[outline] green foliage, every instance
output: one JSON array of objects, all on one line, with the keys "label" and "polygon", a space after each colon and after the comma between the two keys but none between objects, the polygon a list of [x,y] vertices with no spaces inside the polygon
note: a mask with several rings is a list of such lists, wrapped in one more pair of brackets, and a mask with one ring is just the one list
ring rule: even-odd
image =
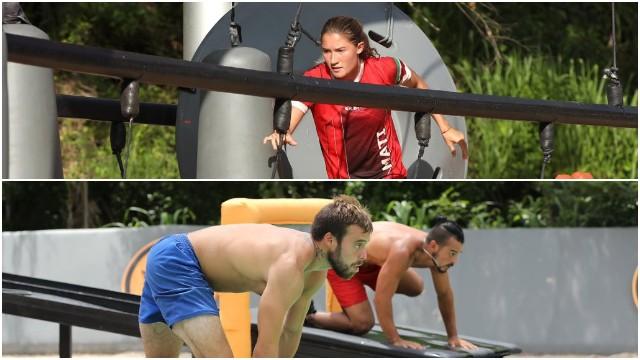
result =
[{"label": "green foliage", "polygon": [[542,193],[549,211],[549,225],[556,227],[564,226],[568,227],[607,226],[613,227],[620,226],[637,226],[638,204],[637,200],[638,192],[638,184],[633,182],[563,182],[554,185],[545,187]]},{"label": "green foliage", "polygon": [[[484,228],[539,227],[586,227],[609,226],[637,226],[637,184],[633,182],[540,182],[519,184],[530,184],[528,193],[521,197],[514,197],[500,201],[495,198],[473,197],[463,199],[454,186],[443,192],[437,199],[416,201],[392,200],[388,203],[386,210],[381,212],[376,218],[400,223],[425,230],[432,226],[431,221],[437,216],[441,215],[457,222],[465,228],[480,229]],[[483,183],[489,190],[499,183]]]},{"label": "green foliage", "polygon": [[124,213],[123,221],[106,224],[104,227],[144,227],[152,225],[189,224],[196,220],[196,215],[189,207],[182,207],[174,210],[173,199],[169,196],[165,196],[156,192],[151,194],[147,194],[148,205],[147,209],[135,206],[128,207]]},{"label": "green foliage", "polygon": [[[32,23],[44,30],[52,40],[77,44],[103,47],[176,58],[182,58],[182,3],[22,3],[22,7]],[[59,124],[63,158],[63,171],[66,178],[96,178],[119,179],[120,173],[115,156],[111,153],[109,137],[110,124],[102,122],[61,119]],[[175,127],[137,125],[134,120],[133,133],[127,178],[179,178],[175,147]],[[119,80],[57,71],[55,75],[57,93],[117,99],[121,90]],[[147,84],[141,84],[140,101],[177,104],[177,89]],[[126,149],[122,155],[124,160]]]},{"label": "green foliage", "polygon": [[[33,230],[59,228],[64,227],[67,213],[65,203],[68,196],[68,192],[64,182],[3,182],[2,187],[2,201],[3,205],[2,218],[2,231],[10,231]],[[37,198],[37,202],[32,200]]]},{"label": "green foliage", "polygon": [[[119,182],[13,182],[3,182],[3,230],[8,231],[82,227],[82,221],[73,218],[83,218],[83,209],[73,209],[79,205],[78,191],[87,183],[88,208],[91,227],[114,223],[129,226],[140,226],[144,224],[219,224],[220,207],[223,202],[234,197],[259,198],[326,198],[345,193],[357,197],[369,210],[374,220],[396,221],[423,229],[429,228],[435,216],[444,215],[467,228],[543,227],[568,227],[637,226],[637,183],[629,181],[621,182],[412,182],[342,182],[334,181],[312,182]],[[40,199],[36,203],[29,199]]]},{"label": "green foliage", "polygon": [[[603,80],[598,66],[588,64],[581,60],[570,60],[568,66],[564,66],[561,59],[554,60],[537,57],[507,56],[504,63],[485,65],[475,62],[463,61],[455,67],[460,76],[459,85],[462,91],[494,95],[539,99],[574,101],[585,103],[606,103]],[[629,129],[568,125],[555,125],[555,150],[551,164],[546,168],[546,174],[571,173],[578,170],[590,172],[597,178],[637,178],[637,129]],[[539,146],[538,127],[536,123],[467,118],[470,147],[469,178],[536,178],[540,171],[542,156]],[[637,106],[637,89],[631,98],[625,97],[625,104]]]},{"label": "green foliage", "polygon": [[[611,65],[610,3],[398,3],[400,7],[423,29],[453,73],[461,90],[489,94],[598,103],[605,103],[601,69]],[[41,28],[54,40],[180,58],[182,51],[182,3],[21,3],[32,24]],[[597,178],[637,178],[637,134],[635,130],[566,125],[556,127],[556,149],[547,176],[579,170],[591,172]],[[536,124],[529,123],[467,119],[470,148],[469,178],[538,178],[541,161]],[[91,121],[61,120],[60,128],[65,178],[120,178],[118,166],[109,146],[109,124]],[[129,163],[128,178],[179,178],[175,149],[175,128],[134,125],[134,137]],[[637,106],[637,3],[616,3],[618,62],[624,87],[625,103]],[[118,80],[56,71],[55,78],[58,93],[111,98],[118,98],[120,85]],[[142,84],[140,92],[142,102],[177,103],[177,89]],[[360,195],[370,191],[356,187],[344,189]],[[383,208],[374,198],[372,207]],[[285,187],[274,187],[275,191],[289,191]],[[505,56],[496,61],[496,51]]]},{"label": "green foliage", "polygon": [[441,194],[437,199],[429,200],[422,200],[418,205],[416,202],[403,200],[401,201],[393,200],[387,205],[387,209],[379,215],[383,220],[401,223],[423,230],[427,230],[433,225],[432,222],[437,216],[444,216],[457,222],[462,226],[468,228],[499,228],[506,227],[505,218],[500,214],[500,210],[495,202],[491,201],[481,201],[475,202],[465,199],[461,199],[460,193],[456,191],[454,187],[450,187]]},{"label": "green foliage", "polygon": [[[490,43],[489,39],[496,41],[500,52],[507,55],[524,52],[528,55],[557,57],[561,55],[565,62],[571,59],[586,59],[602,68],[612,65],[611,20],[611,3],[544,3],[521,3],[515,2],[493,3],[428,3],[396,4],[408,14],[425,33],[433,43],[446,63],[450,65],[459,63],[461,59],[475,60],[488,65],[495,61],[495,51]],[[637,87],[638,45],[638,3],[616,3],[617,61],[623,83],[630,85],[625,94],[630,96]]]}]

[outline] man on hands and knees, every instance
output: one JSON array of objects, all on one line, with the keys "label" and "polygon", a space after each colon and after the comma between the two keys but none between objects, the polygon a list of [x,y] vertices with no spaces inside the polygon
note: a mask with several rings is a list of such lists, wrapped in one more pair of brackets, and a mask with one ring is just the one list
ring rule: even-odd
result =
[{"label": "man on hands and knees", "polygon": [[384,334],[392,345],[406,348],[421,349],[421,345],[415,342],[403,339],[399,335],[393,319],[392,296],[397,293],[413,297],[420,295],[424,289],[423,279],[413,268],[430,268],[439,307],[447,333],[449,346],[470,350],[475,349],[475,345],[458,337],[456,322],[453,293],[447,272],[456,262],[463,249],[464,235],[459,225],[454,222],[439,217],[436,224],[428,234],[422,231],[405,225],[389,222],[374,222],[371,240],[367,246],[366,262],[361,266],[357,275],[349,279],[341,278],[333,271],[328,271],[328,280],[343,310],[342,313],[315,312],[307,315],[307,323],[313,326],[359,335],[367,333],[374,326],[374,315],[365,290],[364,284],[375,290],[374,304],[377,317]]},{"label": "man on hands and knees", "polygon": [[365,246],[369,241],[372,225],[368,212],[353,197],[341,196],[320,210],[311,226],[311,233],[264,224],[246,224],[214,226],[186,234],[171,235],[161,239],[152,248],[148,256],[139,316],[140,328],[145,355],[149,357],[177,357],[183,344],[187,345],[196,357],[233,357],[232,353],[221,325],[218,308],[213,296],[213,291],[228,292],[254,292],[261,295],[258,311],[258,338],[252,355],[258,357],[293,357],[299,345],[303,323],[313,295],[324,283],[327,269],[333,268],[338,277],[349,278],[356,274],[366,255]]}]

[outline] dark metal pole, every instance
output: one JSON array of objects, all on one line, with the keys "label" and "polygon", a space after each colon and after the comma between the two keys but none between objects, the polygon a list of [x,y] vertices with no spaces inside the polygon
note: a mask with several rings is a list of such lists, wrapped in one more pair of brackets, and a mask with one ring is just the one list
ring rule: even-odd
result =
[{"label": "dark metal pole", "polygon": [[72,349],[71,338],[72,340],[71,326],[64,324],[59,324],[59,354],[60,358],[71,358]]},{"label": "dark metal pole", "polygon": [[77,72],[120,78],[130,78],[142,82],[277,98],[286,98],[323,103],[348,105],[408,111],[514,120],[638,128],[637,107],[619,107],[568,102],[524,99],[509,97],[455,93],[443,91],[412,89],[365,84],[356,84],[334,80],[327,80],[220,66],[122,51],[60,43],[15,35],[7,34],[8,60],[13,62]]},{"label": "dark metal pole", "polygon": [[[121,105],[119,100],[114,99],[96,98],[67,95],[57,95],[56,99],[58,117],[62,117],[86,119],[117,122],[126,122],[121,113]],[[136,123],[141,124],[146,124],[170,126],[175,126],[177,107],[176,105],[151,103],[140,103],[140,112],[136,119]]]}]

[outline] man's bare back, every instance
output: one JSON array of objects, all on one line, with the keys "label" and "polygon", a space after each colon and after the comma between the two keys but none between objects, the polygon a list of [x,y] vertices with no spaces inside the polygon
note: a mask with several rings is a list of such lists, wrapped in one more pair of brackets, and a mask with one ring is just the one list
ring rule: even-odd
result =
[{"label": "man's bare back", "polygon": [[433,264],[421,249],[428,233],[409,226],[392,222],[386,222],[382,221],[373,223],[373,231],[369,242],[367,246],[367,263],[382,266],[387,260],[392,248],[403,248],[413,255],[411,266],[423,268]]},{"label": "man's bare back", "polygon": [[155,244],[148,253],[144,288],[141,298],[139,318],[141,336],[146,356],[153,357],[177,356],[183,343],[187,344],[196,357],[232,357],[232,353],[221,324],[218,305],[212,296],[214,292],[254,292],[261,295],[258,310],[258,334],[253,355],[260,357],[291,357],[296,353],[302,331],[302,325],[314,294],[324,283],[327,269],[332,268],[344,278],[350,278],[357,272],[365,257],[365,247],[372,229],[370,216],[355,198],[340,196],[319,211],[311,225],[311,234],[266,224],[243,224],[214,226],[187,234],[168,235]]},{"label": "man's bare back", "polygon": [[308,233],[267,224],[243,224],[241,225],[228,225],[208,227],[188,234],[189,239],[199,260],[203,272],[215,290],[225,292],[244,292],[251,291],[261,295],[266,287],[270,269],[276,264],[283,262],[292,263],[301,273],[307,271],[315,255],[315,250],[312,239]]},{"label": "man's bare back", "polygon": [[416,297],[424,291],[423,279],[413,268],[429,268],[449,339],[450,345],[473,349],[473,345],[462,339],[458,338],[457,333],[453,300],[453,294],[446,271],[457,261],[457,256],[462,250],[463,237],[462,231],[456,223],[446,222],[447,228],[441,228],[443,223],[433,228],[431,234],[405,225],[391,222],[374,222],[370,241],[367,245],[367,264],[375,266],[370,266],[350,280],[340,280],[329,271],[328,279],[343,309],[342,313],[317,313],[309,315],[306,320],[319,327],[357,334],[364,334],[374,326],[374,310],[369,302],[364,288],[365,284],[375,290],[374,304],[379,323],[390,343],[396,346],[418,349],[422,347],[418,343],[400,338],[393,319],[392,296],[397,293]]}]

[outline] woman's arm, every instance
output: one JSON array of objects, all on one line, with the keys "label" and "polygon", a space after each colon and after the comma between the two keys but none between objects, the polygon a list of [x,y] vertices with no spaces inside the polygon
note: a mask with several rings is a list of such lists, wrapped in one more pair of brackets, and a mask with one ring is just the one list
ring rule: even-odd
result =
[{"label": "woman's arm", "polygon": [[[467,144],[463,133],[452,126],[450,124],[441,114],[432,114],[432,116],[438,126],[447,146],[448,146],[453,156],[456,156],[456,149],[454,145],[458,144],[462,150],[463,159],[467,159],[468,155]],[[425,89],[429,89],[428,84],[416,72],[409,68],[411,72],[410,78],[404,81],[401,85],[410,88]]]},{"label": "woman's arm", "polygon": [[[290,125],[289,129],[285,137],[285,143],[294,146],[298,145],[297,144],[292,135],[302,119],[305,113],[301,110],[297,108],[292,106]],[[267,142],[271,142],[273,150],[277,150],[277,148],[280,142],[280,137],[276,130],[270,135],[265,137],[262,144],[266,144]]]}]

